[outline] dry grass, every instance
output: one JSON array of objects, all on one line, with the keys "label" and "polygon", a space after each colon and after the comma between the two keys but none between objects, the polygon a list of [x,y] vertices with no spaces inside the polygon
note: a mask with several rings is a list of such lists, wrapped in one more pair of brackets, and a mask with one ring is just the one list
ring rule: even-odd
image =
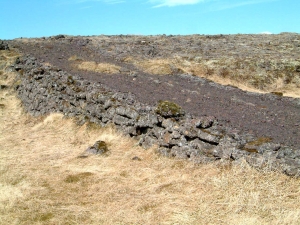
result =
[{"label": "dry grass", "polygon": [[69,61],[80,61],[78,62],[83,61],[85,60],[81,57],[76,55],[71,56],[68,60]]},{"label": "dry grass", "polygon": [[274,92],[282,92],[284,96],[296,97],[300,98],[300,79],[299,75],[293,75],[288,71],[289,67],[298,64],[295,62],[277,62],[282,67],[286,66],[288,69],[282,68],[275,69],[276,62],[274,62],[273,69],[271,72],[267,73],[252,62],[245,61],[231,58],[225,59],[202,61],[196,58],[192,59],[185,59],[184,57],[174,56],[173,58],[165,59],[135,60],[130,59],[142,70],[148,73],[159,75],[170,75],[174,72],[181,71],[179,72],[206,78],[222,85],[232,85],[246,91],[263,93]]},{"label": "dry grass", "polygon": [[[195,165],[188,162],[159,157],[154,153],[154,149],[146,151],[137,146],[135,141],[120,134],[111,128],[102,129],[95,126],[84,125],[80,127],[71,119],[65,119],[59,114],[53,114],[43,118],[33,118],[21,111],[20,102],[11,90],[0,90],[0,104],[4,105],[0,112],[0,224],[127,224],[273,224],[299,224],[300,218],[300,181],[277,173],[259,172],[251,168],[247,164],[227,166],[223,165]],[[111,152],[109,156],[91,156],[87,158],[77,158],[83,151],[97,140],[103,140],[107,142]],[[11,84],[13,74],[4,72],[1,76],[0,83]],[[130,160],[137,155],[142,161]]]},{"label": "dry grass", "polygon": [[113,64],[105,63],[98,63],[91,61],[86,61],[82,62],[77,65],[79,69],[84,70],[91,71],[99,73],[114,74],[119,73],[121,68],[121,67],[118,66]]},{"label": "dry grass", "polygon": [[150,59],[152,60],[138,61],[137,61],[136,65],[145,72],[147,73],[159,75],[168,75],[172,74],[172,68],[171,70],[172,63],[167,59]]}]

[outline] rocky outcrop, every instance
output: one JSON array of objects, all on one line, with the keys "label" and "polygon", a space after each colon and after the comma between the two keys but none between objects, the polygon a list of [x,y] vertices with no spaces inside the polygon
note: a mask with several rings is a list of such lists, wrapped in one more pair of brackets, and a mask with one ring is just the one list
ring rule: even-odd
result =
[{"label": "rocky outcrop", "polygon": [[133,94],[129,93],[114,92],[100,83],[91,82],[65,72],[57,68],[38,62],[35,58],[28,56],[16,61],[15,68],[19,73],[16,89],[25,109],[33,115],[42,115],[52,112],[60,112],[67,116],[76,116],[81,123],[89,121],[103,126],[113,124],[126,134],[139,140],[139,144],[145,148],[157,145],[157,152],[165,156],[187,159],[196,163],[204,163],[219,160],[225,160],[238,161],[244,159],[254,167],[262,168],[267,167],[271,169],[281,171],[289,175],[296,176],[300,175],[300,150],[277,144],[267,137],[256,137],[250,134],[219,125],[217,118],[211,116],[195,117],[183,111],[180,106],[168,101],[160,101],[155,108],[138,102]]}]

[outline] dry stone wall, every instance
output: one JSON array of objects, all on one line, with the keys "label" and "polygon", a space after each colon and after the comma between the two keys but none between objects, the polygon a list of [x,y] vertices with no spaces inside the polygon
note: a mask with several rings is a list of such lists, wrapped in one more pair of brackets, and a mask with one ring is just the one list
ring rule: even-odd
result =
[{"label": "dry stone wall", "polygon": [[266,167],[283,172],[289,175],[296,176],[300,175],[300,150],[294,149],[274,143],[268,137],[255,137],[250,134],[243,134],[236,130],[221,126],[216,118],[209,116],[196,118],[182,110],[180,106],[168,101],[159,102],[156,108],[138,102],[131,93],[114,92],[100,83],[93,83],[76,76],[67,73],[55,67],[43,64],[36,59],[28,55],[16,61],[14,68],[19,73],[16,89],[25,109],[30,113],[36,116],[56,112],[60,112],[67,116],[77,117],[83,123],[88,121],[105,126],[109,124],[113,124],[124,133],[139,140],[139,144],[145,148],[157,145],[157,152],[165,156],[187,159],[197,163],[204,163],[219,160],[239,161],[244,159],[253,166],[260,168]]}]

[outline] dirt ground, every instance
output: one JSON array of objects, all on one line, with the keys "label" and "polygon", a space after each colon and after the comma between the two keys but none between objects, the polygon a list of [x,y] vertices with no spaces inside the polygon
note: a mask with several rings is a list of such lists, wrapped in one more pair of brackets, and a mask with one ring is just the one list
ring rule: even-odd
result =
[{"label": "dirt ground", "polygon": [[[175,102],[184,108],[188,112],[196,116],[208,115],[216,117],[221,125],[225,125],[244,132],[251,133],[259,137],[270,137],[275,142],[296,148],[300,148],[300,99],[280,96],[282,93],[272,94],[263,94],[244,91],[232,86],[223,86],[200,77],[182,73],[177,71],[170,75],[157,75],[143,71],[134,60],[130,59],[129,55],[122,57],[108,53],[119,47],[112,44],[106,46],[100,45],[96,48],[92,40],[78,37],[77,38],[53,39],[23,40],[15,40],[10,43],[23,54],[30,54],[42,61],[56,66],[74,75],[80,76],[94,82],[99,82],[114,90],[133,93],[139,101],[152,105],[156,105],[159,100],[169,100]],[[100,65],[112,65],[113,72],[106,72],[100,69],[97,71]],[[140,45],[137,45],[134,53],[138,55]],[[141,52],[141,58],[145,57]],[[83,62],[93,62],[88,64]],[[90,69],[88,65],[93,65]]]}]

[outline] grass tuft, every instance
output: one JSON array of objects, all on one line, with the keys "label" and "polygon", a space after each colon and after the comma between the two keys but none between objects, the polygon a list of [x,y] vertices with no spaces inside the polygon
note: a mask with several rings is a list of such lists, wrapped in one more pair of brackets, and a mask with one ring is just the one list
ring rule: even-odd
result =
[{"label": "grass tuft", "polygon": [[119,73],[121,68],[122,67],[117,66],[117,65],[106,63],[99,63],[87,61],[83,62],[81,62],[78,66],[79,69],[84,70],[100,73],[113,74]]},{"label": "grass tuft", "polygon": [[81,173],[73,175],[68,175],[65,179],[64,181],[67,183],[74,183],[79,182],[79,181],[84,179],[92,175],[92,173],[90,172],[83,172],[85,173]]}]

